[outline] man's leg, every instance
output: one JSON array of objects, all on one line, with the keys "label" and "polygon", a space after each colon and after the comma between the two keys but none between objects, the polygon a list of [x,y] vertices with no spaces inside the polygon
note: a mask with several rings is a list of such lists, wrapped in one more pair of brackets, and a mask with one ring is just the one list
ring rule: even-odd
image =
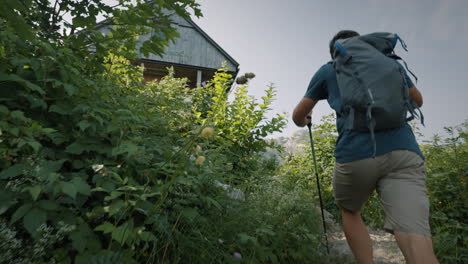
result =
[{"label": "man's leg", "polygon": [[360,209],[367,200],[372,192],[375,188],[378,177],[377,159],[370,158],[346,163],[336,163],[333,179],[333,187],[335,200],[340,207],[342,218],[344,232],[348,243],[358,263],[363,264],[369,264],[373,263],[372,243],[367,229],[360,215]]},{"label": "man's leg", "polygon": [[428,236],[421,235],[413,233],[395,232],[395,237],[400,248],[408,264],[439,264],[434,254],[432,243],[432,239]]},{"label": "man's leg", "polygon": [[355,212],[352,212],[346,209],[341,208],[341,211],[343,227],[347,242],[351,249],[355,257],[359,264],[373,264],[373,259],[372,244],[367,228],[362,219],[359,211]]},{"label": "man's leg", "polygon": [[385,212],[385,223],[384,228],[393,232],[407,263],[412,264],[433,264],[438,262],[433,251],[429,221],[429,200],[427,196],[425,168],[424,161],[419,155],[413,152],[404,150],[397,150],[390,153],[390,158],[387,162],[389,171],[379,182],[377,188],[380,195],[381,202]]}]

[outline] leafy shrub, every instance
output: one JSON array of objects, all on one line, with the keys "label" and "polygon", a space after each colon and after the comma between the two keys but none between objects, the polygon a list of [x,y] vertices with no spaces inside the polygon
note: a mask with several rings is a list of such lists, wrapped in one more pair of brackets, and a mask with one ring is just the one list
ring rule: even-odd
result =
[{"label": "leafy shrub", "polygon": [[287,187],[277,179],[266,180],[258,189],[248,195],[247,201],[239,204],[233,208],[222,218],[224,228],[221,238],[225,249],[232,253],[239,252],[247,263],[317,263],[324,254],[323,239],[319,218],[310,192],[298,188],[292,189]]},{"label": "leafy shrub", "polygon": [[[135,47],[133,35],[146,32],[138,23],[153,11],[161,16],[160,1],[150,8],[138,3],[136,7],[124,3],[124,9],[115,9],[114,17],[130,23],[128,28],[114,31],[114,37],[98,35],[93,29],[96,14],[82,7],[83,3],[65,3],[63,8],[72,12],[75,24],[65,26],[70,30],[83,29],[80,34],[60,34],[54,26],[63,21],[47,3],[38,7],[38,2],[7,0],[6,6],[16,8],[17,12],[8,13],[4,6],[0,7],[0,82],[2,86],[0,93],[0,200],[1,236],[15,243],[1,243],[0,259],[10,261],[15,255],[17,263],[212,263],[232,259],[232,254],[217,241],[229,228],[219,220],[237,210],[238,203],[228,198],[216,182],[226,182],[242,187],[251,180],[253,172],[262,175],[262,152],[273,145],[264,139],[271,133],[279,130],[286,124],[282,115],[269,120],[264,117],[274,96],[274,90],[271,86],[260,104],[247,94],[247,86],[238,87],[231,102],[226,93],[232,82],[232,77],[221,69],[207,87],[189,90],[186,80],[169,76],[157,82],[144,84],[140,68],[133,66],[123,55],[131,58]],[[144,50],[156,53],[175,33],[169,23],[163,31],[168,38],[143,45]],[[176,12],[187,15],[183,6],[197,10],[194,1],[167,1],[163,8],[175,8]],[[307,239],[313,244],[311,227],[301,236],[285,236],[292,245]],[[284,240],[277,239],[273,250],[276,257],[280,259]],[[214,128],[214,136],[201,137],[200,133],[207,125]],[[279,220],[273,220],[280,235],[293,227],[278,225]],[[97,10],[108,14],[114,11],[98,1]],[[42,23],[51,15],[57,19],[50,29]],[[244,206],[256,213],[254,199],[247,199]],[[251,232],[240,227],[228,232]],[[167,17],[161,17],[161,25],[169,21]],[[94,53],[90,54],[89,47],[93,47]],[[239,244],[239,250],[247,248]]]},{"label": "leafy shrub", "polygon": [[[211,123],[219,113],[212,110],[232,107],[244,101],[235,99],[233,103],[220,102],[211,106],[205,118],[199,118],[194,103],[184,99],[205,91],[188,89],[184,81],[169,76],[158,82],[144,85],[137,73],[124,59],[114,57],[108,74],[97,80],[101,87],[76,86],[74,94],[61,93],[54,99],[53,87],[43,94],[48,97],[46,109],[36,109],[20,101],[21,91],[15,82],[8,82],[6,88],[12,91],[3,97],[7,102],[2,108],[2,139],[0,152],[3,157],[1,180],[1,217],[9,220],[8,228],[15,228],[14,238],[29,243],[41,241],[41,225],[57,229],[62,224],[75,227],[60,240],[48,239],[44,248],[49,250],[28,260],[34,263],[46,260],[68,263],[73,260],[79,263],[101,263],[106,261],[143,262],[202,262],[220,260],[219,256],[207,253],[218,247],[217,236],[209,232],[215,221],[231,202],[223,197],[221,189],[214,184],[215,180],[223,181],[232,178],[225,171],[227,162],[233,162],[230,155],[234,153],[238,159],[259,163],[262,147],[245,153],[238,145],[245,144],[242,138],[226,133],[209,138],[198,137],[204,123]],[[226,90],[230,76],[220,71],[209,89]],[[251,127],[236,130],[251,142],[262,141],[262,137],[248,137]],[[194,158],[205,154],[207,161],[195,164]],[[234,148],[228,153],[223,153],[226,144]],[[244,171],[244,181],[249,177],[249,166]],[[248,113],[236,118],[250,119]],[[223,259],[229,252],[219,251]],[[40,94],[30,94],[44,101]],[[27,80],[29,84],[34,85],[35,80]],[[201,150],[193,150],[198,143]],[[59,92],[64,87],[55,87]],[[249,101],[256,109],[255,102]]]},{"label": "leafy shrub", "polygon": [[431,225],[436,254],[442,263],[463,263],[468,262],[468,225],[466,221],[468,217],[468,196],[467,187],[468,165],[468,122],[465,122],[457,127],[445,127],[446,137],[434,136],[432,140],[426,143],[423,147],[427,162],[428,189],[431,202]]}]

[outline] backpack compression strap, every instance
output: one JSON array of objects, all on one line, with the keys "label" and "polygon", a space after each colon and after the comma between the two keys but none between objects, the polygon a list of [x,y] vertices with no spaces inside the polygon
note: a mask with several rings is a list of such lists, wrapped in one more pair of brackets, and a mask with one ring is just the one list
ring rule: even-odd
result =
[{"label": "backpack compression strap", "polygon": [[339,40],[335,41],[335,45],[336,49],[340,52],[343,57],[347,56],[347,53],[343,46],[337,41]]},{"label": "backpack compression strap", "polygon": [[400,57],[394,53],[392,54],[387,55],[387,57],[397,60],[398,60],[402,61],[407,71],[412,75],[415,80],[416,84],[418,82],[418,78],[417,77],[409,68],[406,62],[407,61],[405,61]]},{"label": "backpack compression strap", "polygon": [[340,44],[338,40],[334,43],[336,50],[338,50],[341,55],[344,59],[344,63],[342,64],[346,64],[352,57],[351,55],[348,55],[348,53],[345,48]]},{"label": "backpack compression strap", "polygon": [[[405,104],[407,108],[411,115],[407,120],[407,121],[411,121],[415,118],[419,118],[421,122],[422,125],[425,126],[424,121],[424,117],[419,107],[413,102],[408,98],[405,98]],[[418,78],[417,77],[409,68],[405,60],[404,60],[393,52],[392,53],[387,55],[387,56],[396,60],[398,60],[402,61],[408,73],[409,72],[414,78],[416,83],[418,82]],[[394,34],[394,38],[392,42],[393,47],[394,49],[397,44],[399,41],[401,45],[405,51],[409,51],[408,50],[406,43],[400,38],[398,34]],[[406,81],[405,74],[401,71],[400,71],[402,75],[406,87],[410,88]],[[416,110],[420,113],[418,114],[417,112],[416,114]]]},{"label": "backpack compression strap", "polygon": [[398,34],[395,33],[394,36],[395,36],[392,42],[393,46],[394,49],[398,42],[399,41],[405,51],[408,51],[406,43],[400,38]]},{"label": "backpack compression strap", "polygon": [[[405,105],[407,109],[411,115],[410,117],[406,119],[407,122],[411,121],[416,118],[420,119],[422,125],[425,126],[424,121],[424,117],[419,107],[420,106],[414,105],[416,104],[415,102],[410,100],[410,98],[406,96],[406,93],[402,93],[405,95],[404,98]],[[410,88],[407,82],[406,77],[403,71],[404,70],[400,68],[400,72],[404,82],[405,87]],[[419,113],[420,114],[416,113],[415,109],[417,109]],[[416,80],[418,79],[415,76]]]}]

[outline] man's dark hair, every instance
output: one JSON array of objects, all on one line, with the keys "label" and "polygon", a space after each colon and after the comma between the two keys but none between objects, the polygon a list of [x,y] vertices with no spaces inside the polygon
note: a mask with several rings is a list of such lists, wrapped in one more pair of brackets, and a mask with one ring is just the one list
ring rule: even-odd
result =
[{"label": "man's dark hair", "polygon": [[335,49],[334,43],[335,45],[336,40],[349,38],[361,35],[355,31],[351,30],[341,30],[343,31],[339,31],[332,39],[329,44],[330,54],[333,60],[333,57]]}]

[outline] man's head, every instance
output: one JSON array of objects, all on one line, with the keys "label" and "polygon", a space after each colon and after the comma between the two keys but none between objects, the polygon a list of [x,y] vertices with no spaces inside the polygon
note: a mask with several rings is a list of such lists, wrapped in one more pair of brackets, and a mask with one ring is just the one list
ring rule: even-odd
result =
[{"label": "man's head", "polygon": [[332,39],[329,44],[330,54],[333,60],[333,55],[335,50],[335,46],[334,45],[336,41],[336,40],[349,38],[357,36],[360,34],[355,31],[349,30],[341,30],[343,31],[339,31]]}]

